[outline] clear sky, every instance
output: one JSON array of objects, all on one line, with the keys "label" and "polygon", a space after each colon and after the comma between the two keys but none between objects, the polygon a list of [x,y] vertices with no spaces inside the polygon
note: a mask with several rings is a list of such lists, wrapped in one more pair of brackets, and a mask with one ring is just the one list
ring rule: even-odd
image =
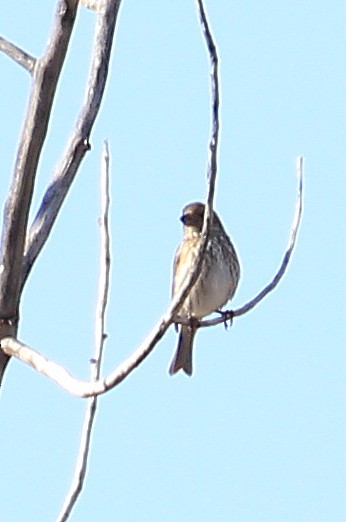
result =
[{"label": "clear sky", "polygon": [[[232,307],[242,305],[267,283],[280,263],[287,241],[294,208],[296,184],[295,157],[300,153],[306,158],[305,203],[303,221],[292,263],[279,288],[251,313],[235,321],[229,333],[221,326],[197,333],[193,377],[168,377],[167,369],[177,338],[172,328],[145,362],[122,384],[100,400],[86,487],[71,521],[174,522],[342,522],[346,520],[346,361],[344,315],[345,285],[346,74],[345,1],[294,0],[290,2],[209,0],[206,4],[221,58],[222,116],[218,187],[215,205],[235,243],[242,261],[242,281]],[[112,290],[107,322],[108,339],[103,371],[105,375],[137,347],[169,304],[172,257],[181,236],[180,211],[186,203],[204,198],[209,124],[208,62],[192,0],[138,2],[124,0],[119,19],[107,92],[91,141],[92,149],[86,157],[50,239],[27,284],[21,311],[20,339],[59,362],[80,378],[88,378],[88,361],[93,349],[93,325],[98,269],[99,164],[103,139],[109,138],[112,155]],[[86,402],[72,397],[18,361],[10,362],[0,399],[1,471],[0,475],[1,521],[54,521],[68,488],[75,461]],[[79,109],[87,75],[95,15],[81,7],[68,59],[60,85],[35,192],[35,210],[66,142]],[[0,195],[3,202],[12,172],[15,151],[30,84],[29,74],[0,54],[1,183]],[[54,1],[7,2],[1,10],[0,33],[36,56],[43,51],[51,24]]]}]

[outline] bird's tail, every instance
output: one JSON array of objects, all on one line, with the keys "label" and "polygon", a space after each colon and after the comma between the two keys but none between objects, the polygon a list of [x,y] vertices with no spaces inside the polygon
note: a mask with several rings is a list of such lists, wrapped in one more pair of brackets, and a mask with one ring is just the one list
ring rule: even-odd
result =
[{"label": "bird's tail", "polygon": [[193,343],[194,337],[196,333],[196,329],[189,326],[182,325],[180,331],[179,337],[178,344],[174,357],[170,366],[169,370],[170,376],[182,369],[187,375],[192,376],[192,353]]}]

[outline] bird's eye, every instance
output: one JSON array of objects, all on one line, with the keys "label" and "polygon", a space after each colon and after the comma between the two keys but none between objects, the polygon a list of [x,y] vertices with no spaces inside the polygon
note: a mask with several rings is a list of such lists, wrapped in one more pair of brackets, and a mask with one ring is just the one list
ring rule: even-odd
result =
[{"label": "bird's eye", "polygon": [[188,226],[193,224],[193,217],[191,215],[187,214],[183,215],[182,215],[180,219],[184,225]]}]

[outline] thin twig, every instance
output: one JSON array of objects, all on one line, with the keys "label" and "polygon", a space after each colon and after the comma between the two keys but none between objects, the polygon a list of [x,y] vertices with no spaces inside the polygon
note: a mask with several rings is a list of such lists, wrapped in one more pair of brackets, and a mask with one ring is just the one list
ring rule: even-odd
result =
[{"label": "thin twig", "polygon": [[273,290],[274,290],[284,275],[288,267],[296,242],[298,232],[301,221],[303,206],[303,172],[304,160],[302,156],[298,156],[296,162],[296,167],[298,180],[296,204],[287,248],[282,261],[277,272],[270,283],[263,289],[252,299],[247,303],[236,310],[232,310],[225,312],[226,315],[209,320],[200,321],[198,327],[207,327],[216,325],[224,322],[228,314],[230,319],[245,314],[257,305]]},{"label": "thin twig", "polygon": [[[95,330],[95,350],[93,359],[91,361],[91,381],[95,382],[99,379],[105,338],[105,315],[108,298],[110,275],[110,245],[109,222],[110,193],[109,186],[109,152],[108,143],[105,141],[102,155],[101,176],[101,214],[100,223],[101,245],[99,287],[99,293],[96,311]],[[91,435],[97,407],[97,396],[93,396],[88,402],[86,409],[82,431],[79,452],[77,459],[75,470],[70,489],[66,497],[62,508],[57,518],[56,522],[64,522],[68,519],[77,500],[82,491],[85,480],[90,446]]]},{"label": "thin twig", "polygon": [[211,210],[215,191],[215,185],[217,169],[217,159],[219,136],[219,130],[220,126],[219,119],[220,92],[218,74],[218,58],[217,49],[208,21],[204,6],[202,0],[197,0],[197,5],[201,26],[207,47],[210,63],[211,97],[211,115],[212,127],[209,148],[210,155],[207,174],[208,184],[208,188],[207,203]]},{"label": "thin twig", "polygon": [[199,274],[201,269],[208,242],[213,212],[213,204],[217,171],[217,160],[219,136],[219,105],[220,99],[218,73],[218,57],[216,45],[210,28],[204,6],[202,0],[196,0],[196,6],[202,31],[207,49],[210,62],[211,100],[211,134],[209,144],[209,155],[207,171],[207,187],[206,206],[202,231],[202,240],[199,246],[199,251],[197,256],[198,266],[197,274]]},{"label": "thin twig", "polygon": [[212,220],[213,210],[213,204],[217,171],[217,160],[219,137],[219,130],[220,126],[219,119],[219,105],[220,99],[218,73],[218,57],[216,45],[214,41],[202,0],[196,0],[197,11],[210,62],[211,100],[211,134],[209,142],[209,154],[207,170],[207,190],[204,220],[201,235],[201,240],[198,247],[195,260],[185,278],[185,283],[182,287],[177,297],[180,303],[183,303],[197,280],[200,273],[208,244]]},{"label": "thin twig", "polygon": [[0,51],[4,52],[8,56],[21,66],[31,74],[33,74],[34,69],[36,62],[36,58],[33,57],[14,44],[2,37],[0,37]]}]

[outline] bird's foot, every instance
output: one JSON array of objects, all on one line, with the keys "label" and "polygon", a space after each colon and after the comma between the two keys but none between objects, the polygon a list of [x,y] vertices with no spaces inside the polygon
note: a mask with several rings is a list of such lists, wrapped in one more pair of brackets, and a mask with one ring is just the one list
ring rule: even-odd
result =
[{"label": "bird's foot", "polygon": [[177,319],[179,322],[174,323],[175,330],[178,331],[179,327],[179,324],[183,324],[187,326],[192,329],[195,329],[199,328],[200,322],[197,318],[193,316],[188,316],[190,317],[181,318],[182,320],[180,323],[179,318],[178,316]]},{"label": "bird's foot", "polygon": [[233,319],[234,315],[233,310],[228,310],[224,311],[220,310],[216,310],[217,313],[221,314],[221,315],[223,318],[224,322],[224,326],[226,330],[231,327],[233,323]]}]

